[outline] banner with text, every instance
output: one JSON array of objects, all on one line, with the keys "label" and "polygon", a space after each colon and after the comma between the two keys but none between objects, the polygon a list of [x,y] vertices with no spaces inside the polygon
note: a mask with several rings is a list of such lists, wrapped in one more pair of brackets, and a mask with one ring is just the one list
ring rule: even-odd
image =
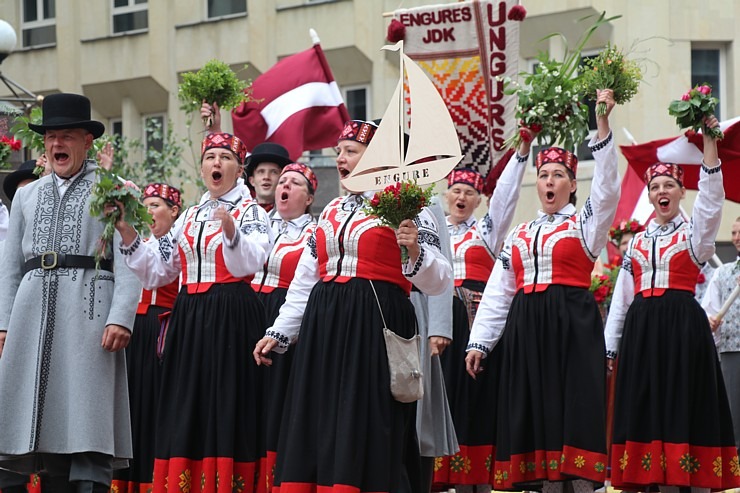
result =
[{"label": "banner with text", "polygon": [[515,130],[516,97],[503,95],[503,78],[507,76],[515,78],[518,72],[519,22],[507,20],[507,13],[517,0],[475,0],[471,1],[396,10],[393,17],[405,26],[404,52],[426,72],[440,92],[456,125],[464,157],[458,167],[472,167],[485,175],[504,153],[503,143]]}]

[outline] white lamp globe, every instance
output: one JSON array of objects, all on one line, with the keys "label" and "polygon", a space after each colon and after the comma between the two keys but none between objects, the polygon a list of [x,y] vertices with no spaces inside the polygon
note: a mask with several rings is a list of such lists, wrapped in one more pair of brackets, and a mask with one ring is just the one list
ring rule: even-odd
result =
[{"label": "white lamp globe", "polygon": [[15,31],[9,23],[1,19],[0,20],[0,62],[12,52],[16,45],[17,39]]}]

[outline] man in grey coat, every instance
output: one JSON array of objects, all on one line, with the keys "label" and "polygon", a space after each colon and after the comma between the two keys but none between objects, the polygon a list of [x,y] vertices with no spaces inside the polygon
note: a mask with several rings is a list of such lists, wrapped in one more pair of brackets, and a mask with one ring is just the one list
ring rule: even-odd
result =
[{"label": "man in grey coat", "polygon": [[108,493],[113,468],[124,466],[131,455],[131,437],[124,349],[129,341],[141,287],[122,259],[104,259],[96,271],[94,254],[105,225],[88,211],[97,163],[86,158],[93,141],[105,131],[102,123],[90,119],[90,102],[86,97],[73,94],[53,94],[43,100],[43,124],[28,126],[44,136],[45,150],[53,172],[19,190],[13,202],[7,238],[0,266],[0,455],[0,468],[25,474],[40,472],[43,493]]}]

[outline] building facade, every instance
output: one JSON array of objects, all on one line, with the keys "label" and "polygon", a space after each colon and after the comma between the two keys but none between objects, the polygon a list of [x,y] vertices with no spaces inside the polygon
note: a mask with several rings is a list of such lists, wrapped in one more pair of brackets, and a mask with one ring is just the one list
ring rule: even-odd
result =
[{"label": "building facade", "polygon": [[[397,60],[381,51],[390,19],[387,14],[398,8],[410,8],[432,3],[424,0],[189,0],[0,0],[0,17],[12,25],[19,37],[15,51],[0,64],[2,73],[37,94],[78,91],[91,99],[95,118],[105,122],[107,131],[146,141],[145,126],[149,120],[172,125],[175,134],[200,142],[203,127],[197,119],[190,124],[176,97],[180,74],[199,69],[208,59],[217,58],[231,65],[241,78],[254,79],[281,58],[310,47],[309,28],[316,30],[352,118],[375,118],[381,115],[397,82]],[[738,94],[733,83],[740,68],[740,52],[734,45],[740,28],[740,7],[735,0],[716,0],[708,4],[681,0],[521,0],[529,13],[520,30],[520,70],[530,70],[539,50],[562,56],[567,46],[557,37],[541,40],[552,32],[562,32],[572,46],[589,23],[576,20],[606,11],[610,15],[622,15],[596,31],[582,54],[594,54],[608,42],[632,51],[633,57],[643,60],[646,79],[633,102],[614,111],[612,121],[617,144],[629,144],[624,127],[639,143],[680,134],[667,110],[668,103],[685,92],[694,82],[712,82],[720,99],[719,119],[727,119],[740,114]],[[330,151],[313,161],[319,168],[323,204],[339,191]],[[525,177],[515,221],[526,220],[534,216],[537,203],[534,168]],[[740,205],[727,201],[718,240],[728,241],[731,224],[740,214]],[[592,166],[585,154],[579,167],[579,203],[588,195]],[[183,165],[194,169],[198,158],[195,148],[183,158]],[[684,207],[689,212],[695,195],[689,191]],[[223,115],[224,130],[232,128],[227,114]],[[0,85],[0,101],[7,91]]]}]

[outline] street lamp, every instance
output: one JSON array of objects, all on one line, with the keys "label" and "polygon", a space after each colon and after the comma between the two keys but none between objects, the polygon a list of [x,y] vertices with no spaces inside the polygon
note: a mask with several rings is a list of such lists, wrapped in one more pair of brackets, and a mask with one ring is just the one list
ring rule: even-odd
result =
[{"label": "street lamp", "polygon": [[[0,96],[0,101],[3,101],[22,105],[24,112],[28,112],[32,106],[39,103],[42,97],[34,94],[3,74],[0,66],[0,79],[5,85],[13,96],[9,97]],[[0,65],[9,56],[15,47],[17,40],[16,34],[12,26],[4,20],[0,19]]]}]

